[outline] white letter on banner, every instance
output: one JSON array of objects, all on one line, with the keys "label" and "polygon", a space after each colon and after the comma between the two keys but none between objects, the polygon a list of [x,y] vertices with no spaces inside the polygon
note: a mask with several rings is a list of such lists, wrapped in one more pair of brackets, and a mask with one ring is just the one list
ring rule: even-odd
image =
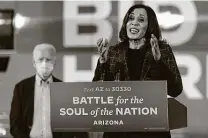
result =
[{"label": "white letter on banner", "polygon": [[202,73],[202,70],[200,62],[195,56],[186,54],[175,54],[176,56],[176,60],[179,67],[183,67],[187,68],[187,73],[186,75],[182,75],[183,85],[185,95],[190,99],[203,99],[203,95],[200,92],[196,85],[199,81],[201,77]]},{"label": "white letter on banner", "polygon": [[93,55],[92,57],[92,61],[91,59],[92,63],[91,70],[77,70],[77,57],[74,55],[65,55],[63,58],[63,81],[65,82],[69,82],[86,81],[90,81],[88,82],[92,81],[94,75],[94,71],[97,64],[98,57],[100,56],[96,55]]},{"label": "white letter on banner", "polygon": [[[95,45],[97,41],[100,37],[104,37],[110,40],[112,36],[112,26],[106,18],[109,17],[112,10],[111,2],[109,1],[64,1],[63,4],[63,14],[64,18],[63,25],[63,45],[66,47],[91,47]],[[96,28],[96,32],[90,33],[79,34],[79,28],[80,24],[82,26],[95,26]],[[79,13],[79,10],[78,12],[79,7],[90,7],[88,6],[93,6],[96,10],[95,9],[95,13]]]},{"label": "white letter on banner", "polygon": [[73,104],[79,104],[79,97],[73,97]]},{"label": "white letter on banner", "polygon": [[[180,26],[177,29],[170,32],[162,32],[164,38],[168,40],[168,41],[172,46],[176,46],[181,45],[185,43],[191,39],[194,34],[197,27],[197,10],[196,6],[193,1],[189,0],[185,0],[187,1],[144,1],[144,4],[148,5],[156,12],[159,24],[170,25],[174,23],[176,24],[179,22],[181,22]],[[179,10],[181,13],[181,15],[175,14],[174,16],[168,13],[169,12],[163,13],[159,13],[159,6],[174,6],[179,9]]]},{"label": "white letter on banner", "polygon": [[61,108],[60,110],[60,114],[61,116],[65,116],[66,115],[65,108]]}]

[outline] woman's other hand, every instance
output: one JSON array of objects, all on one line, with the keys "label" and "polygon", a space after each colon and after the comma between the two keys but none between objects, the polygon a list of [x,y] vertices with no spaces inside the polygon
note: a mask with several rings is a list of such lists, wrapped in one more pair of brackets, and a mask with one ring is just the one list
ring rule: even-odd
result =
[{"label": "woman's other hand", "polygon": [[150,43],[152,48],[152,52],[153,56],[156,61],[160,60],[161,55],[159,47],[157,38],[154,36],[154,34],[151,35]]}]

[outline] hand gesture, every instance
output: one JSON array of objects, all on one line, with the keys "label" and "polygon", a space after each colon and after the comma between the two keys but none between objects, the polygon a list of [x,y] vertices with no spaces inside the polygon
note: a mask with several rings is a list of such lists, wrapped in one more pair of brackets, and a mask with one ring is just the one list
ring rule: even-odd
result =
[{"label": "hand gesture", "polygon": [[150,42],[152,50],[152,52],[153,56],[156,61],[160,60],[161,55],[159,47],[157,38],[153,35],[155,34],[152,34],[151,37]]},{"label": "hand gesture", "polygon": [[109,51],[108,40],[105,38],[100,38],[100,40],[99,38],[97,42],[98,50],[100,56],[99,61],[100,59],[100,63],[105,63],[107,61],[108,49]]}]

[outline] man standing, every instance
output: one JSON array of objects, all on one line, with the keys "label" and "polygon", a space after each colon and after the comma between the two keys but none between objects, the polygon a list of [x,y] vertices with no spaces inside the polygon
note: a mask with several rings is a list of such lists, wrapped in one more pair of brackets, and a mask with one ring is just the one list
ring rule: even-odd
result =
[{"label": "man standing", "polygon": [[75,138],[87,138],[89,134],[82,132],[84,133],[66,132],[57,132],[52,133],[51,129],[50,102],[50,83],[55,82],[60,82],[62,81],[56,78],[52,75],[56,59],[56,50],[53,45],[49,44],[40,44],[35,47],[33,51],[33,65],[36,70],[36,75],[21,81],[15,85],[13,99],[12,98],[10,117],[10,131],[14,138]]}]

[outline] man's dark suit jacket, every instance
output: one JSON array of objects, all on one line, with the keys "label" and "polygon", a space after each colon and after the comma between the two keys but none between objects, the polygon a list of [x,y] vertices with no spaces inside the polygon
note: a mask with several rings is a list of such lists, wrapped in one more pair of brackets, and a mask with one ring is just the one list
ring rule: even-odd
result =
[{"label": "man's dark suit jacket", "polygon": [[[32,76],[32,77],[25,79],[16,84],[14,90],[13,97],[11,105],[10,120],[10,129],[11,135],[15,138],[29,138],[29,136],[32,126],[33,122],[34,104],[34,96],[35,80],[35,76]],[[74,136],[77,138],[88,138],[88,136],[87,132],[76,132],[78,133],[72,132],[53,132],[53,138],[73,138]],[[60,82],[62,81],[58,79],[54,77],[53,77],[53,82]]]},{"label": "man's dark suit jacket", "polygon": [[[181,93],[183,89],[181,77],[174,55],[171,48],[168,44],[164,42],[160,42],[159,45],[160,50],[161,54],[161,57],[159,61],[155,61],[152,53],[150,44],[146,44],[147,49],[145,53],[144,61],[142,67],[140,80],[144,81],[149,80],[167,80],[168,95],[175,97],[181,94]],[[119,67],[120,73],[120,81],[131,81],[130,79],[128,65],[127,60],[128,62],[127,52],[129,47],[128,43],[122,42],[115,45],[116,46],[111,46],[109,49],[107,62],[103,64],[100,64],[99,59],[98,61],[94,76],[93,81],[99,81],[103,75],[100,75],[104,72],[105,72],[104,77],[104,81],[114,81],[116,77],[116,73]],[[170,138],[170,132],[150,133],[144,133],[137,132],[133,133],[104,133],[104,138],[112,138],[116,137],[123,138]]]}]

